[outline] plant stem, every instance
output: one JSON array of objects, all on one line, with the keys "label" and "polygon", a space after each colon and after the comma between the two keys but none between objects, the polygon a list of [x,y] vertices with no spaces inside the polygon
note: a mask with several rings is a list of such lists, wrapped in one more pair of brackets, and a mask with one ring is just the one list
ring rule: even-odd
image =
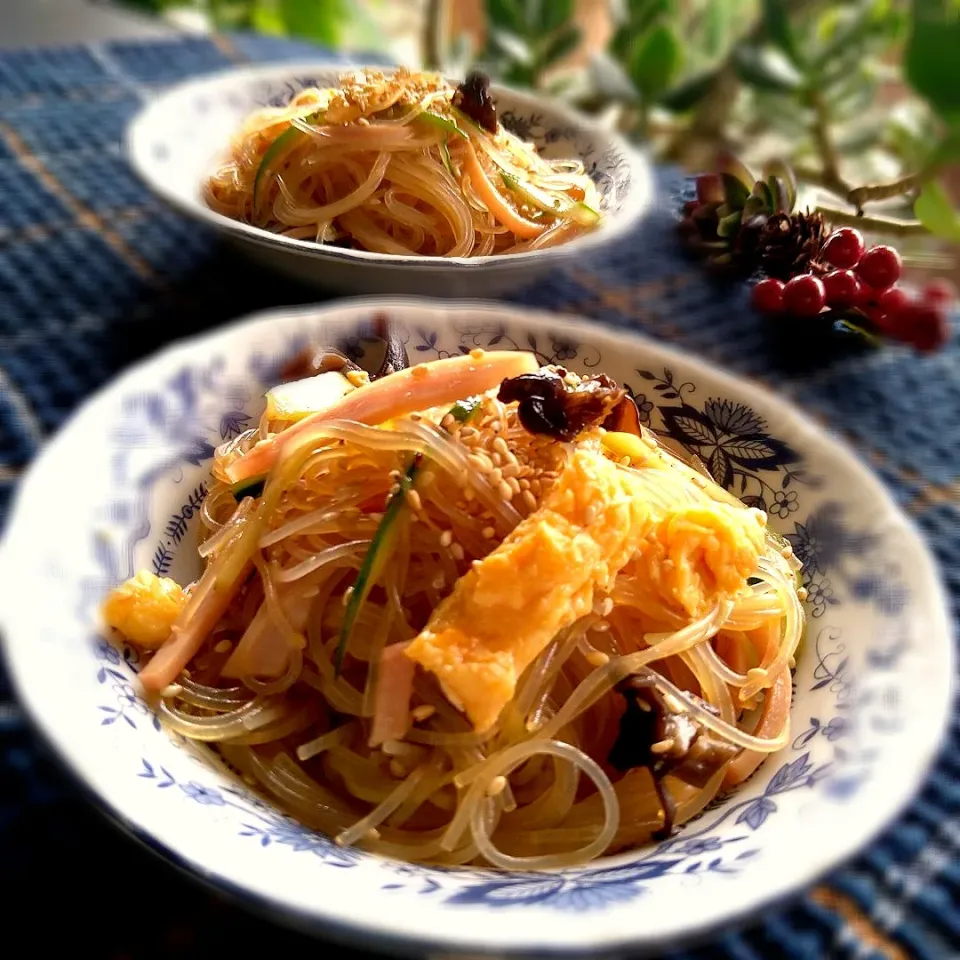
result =
[{"label": "plant stem", "polygon": [[831,135],[829,108],[820,91],[814,91],[811,95],[811,102],[815,112],[815,118],[811,133],[815,141],[822,165],[822,185],[841,196],[846,196],[851,189],[840,174],[839,155]]},{"label": "plant stem", "polygon": [[930,165],[913,174],[906,176],[894,181],[883,184],[865,185],[848,191],[846,199],[860,211],[865,203],[872,201],[887,199],[907,193],[920,186],[939,172],[939,165]]},{"label": "plant stem", "polygon": [[884,233],[896,236],[927,235],[929,231],[917,220],[898,220],[881,217],[872,217],[843,211],[823,206],[819,206],[815,209],[834,225],[849,226],[861,228],[879,233]]}]

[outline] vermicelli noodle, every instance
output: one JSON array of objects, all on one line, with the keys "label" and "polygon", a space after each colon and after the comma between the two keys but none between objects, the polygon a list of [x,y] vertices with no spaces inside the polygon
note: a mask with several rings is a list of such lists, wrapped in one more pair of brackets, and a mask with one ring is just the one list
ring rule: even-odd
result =
[{"label": "vermicelli noodle", "polygon": [[[369,378],[344,364],[271,390],[260,425],[218,450],[198,539],[205,572],[188,590],[146,573],[115,589],[104,606],[105,618],[144,652],[143,684],[168,728],[219,751],[232,767],[292,815],[343,843],[410,860],[527,870],[571,866],[664,836],[789,742],[790,670],[804,626],[795,559],[783,540],[766,530],[766,518],[669,453],[647,429],[617,430],[614,413],[630,400],[612,381],[539,366],[527,353],[476,353]],[[391,126],[398,136],[417,121]]]}]

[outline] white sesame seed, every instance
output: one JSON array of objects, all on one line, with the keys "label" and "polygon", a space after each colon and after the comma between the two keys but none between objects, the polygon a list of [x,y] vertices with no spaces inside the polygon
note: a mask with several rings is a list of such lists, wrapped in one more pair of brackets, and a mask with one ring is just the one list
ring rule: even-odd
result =
[{"label": "white sesame seed", "polygon": [[226,653],[232,650],[233,644],[227,639],[222,640],[213,647],[215,653]]},{"label": "white sesame seed", "polygon": [[521,495],[521,489],[518,481],[515,477],[511,477],[511,478],[504,480],[510,487],[514,495]]},{"label": "white sesame seed", "polygon": [[505,457],[510,454],[510,449],[505,439],[501,436],[494,437],[493,446],[493,450]]},{"label": "white sesame seed", "polygon": [[593,650],[586,654],[586,661],[595,667],[601,667],[609,662],[609,656],[604,652],[596,650]]},{"label": "white sesame seed", "polygon": [[537,505],[536,499],[529,488],[523,490],[522,497],[524,504],[532,511],[536,509]]},{"label": "white sesame seed", "polygon": [[498,468],[494,468],[489,472],[488,477],[489,482],[493,485],[500,484],[503,478],[501,470]]},{"label": "white sesame seed", "polygon": [[429,704],[425,704],[417,707],[412,710],[411,715],[414,722],[422,722],[433,716],[436,711],[435,707]]},{"label": "white sesame seed", "polygon": [[501,498],[506,501],[510,501],[513,496],[513,491],[509,484],[504,481],[500,481],[498,488],[498,492]]},{"label": "white sesame seed", "polygon": [[644,699],[638,697],[636,700],[638,707],[644,712],[652,712],[652,706]]},{"label": "white sesame seed", "polygon": [[391,759],[389,766],[389,770],[391,775],[399,779],[404,779],[407,775],[407,770],[397,759]]},{"label": "white sesame seed", "polygon": [[172,683],[162,689],[160,694],[161,698],[166,699],[178,696],[182,692],[183,688],[180,684]]},{"label": "white sesame seed", "polygon": [[432,585],[435,590],[442,590],[445,585],[445,577],[441,574],[436,575],[432,581]]},{"label": "white sesame seed", "polygon": [[354,586],[349,586],[344,592],[342,598],[342,605],[346,607],[349,603],[354,590]]},{"label": "white sesame seed", "polygon": [[408,489],[405,494],[406,501],[412,509],[417,512],[422,512],[422,502],[419,493],[413,489]]},{"label": "white sesame seed", "polygon": [[496,532],[494,527],[490,526],[485,526],[482,531],[482,536],[486,539],[493,539]]},{"label": "white sesame seed", "polygon": [[456,560],[461,561],[464,559],[465,555],[463,548],[459,543],[453,543],[450,548],[450,551],[452,555]]},{"label": "white sesame seed", "polygon": [[651,745],[650,752],[656,754],[663,754],[668,752],[675,747],[675,739],[672,737],[668,737]]},{"label": "white sesame seed", "polygon": [[441,546],[446,548],[451,546],[453,539],[453,534],[451,530],[445,530],[440,534],[439,541]]},{"label": "white sesame seed", "polygon": [[797,592],[797,596],[800,601],[806,601],[808,598],[808,592],[806,588],[800,587]]}]

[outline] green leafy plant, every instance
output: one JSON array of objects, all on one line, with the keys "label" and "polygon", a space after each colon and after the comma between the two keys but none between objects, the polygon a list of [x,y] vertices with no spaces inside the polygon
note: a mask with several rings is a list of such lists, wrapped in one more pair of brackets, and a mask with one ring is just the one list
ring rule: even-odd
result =
[{"label": "green leafy plant", "polygon": [[544,86],[546,75],[581,44],[581,31],[573,22],[574,0],[486,0],[487,30],[486,45],[479,58],[490,72],[509,84],[537,88]]}]

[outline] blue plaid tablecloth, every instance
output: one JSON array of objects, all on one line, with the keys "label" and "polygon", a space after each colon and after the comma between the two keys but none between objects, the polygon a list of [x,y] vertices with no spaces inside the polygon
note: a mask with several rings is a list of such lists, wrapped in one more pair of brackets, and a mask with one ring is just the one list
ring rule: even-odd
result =
[{"label": "blue plaid tablecloth", "polygon": [[[185,39],[0,53],[0,523],[20,474],[44,442],[85,397],[130,363],[168,342],[266,307],[315,300],[317,294],[256,270],[206,232],[165,209],[140,185],[120,154],[123,128],[150,91],[195,74],[244,62],[319,55],[315,47],[242,34],[225,39]],[[671,225],[680,178],[659,170],[657,207],[637,233],[601,264],[560,273],[511,299],[596,318],[671,341],[775,386],[858,447],[927,536],[945,572],[956,614],[960,589],[960,336],[930,359],[895,349],[873,352],[852,345],[824,351],[823,344],[794,332],[786,338],[748,309],[746,288],[718,289],[679,254]],[[8,932],[24,916],[23,932],[40,955],[69,946],[103,957],[249,955],[261,942],[275,955],[319,947],[237,910],[184,879],[121,836],[93,810],[33,739],[0,668],[0,872]],[[752,926],[674,957],[756,960],[763,958],[943,958],[960,956],[960,724],[956,715],[936,769],[912,808],[866,852],[792,904],[763,914]]]}]

